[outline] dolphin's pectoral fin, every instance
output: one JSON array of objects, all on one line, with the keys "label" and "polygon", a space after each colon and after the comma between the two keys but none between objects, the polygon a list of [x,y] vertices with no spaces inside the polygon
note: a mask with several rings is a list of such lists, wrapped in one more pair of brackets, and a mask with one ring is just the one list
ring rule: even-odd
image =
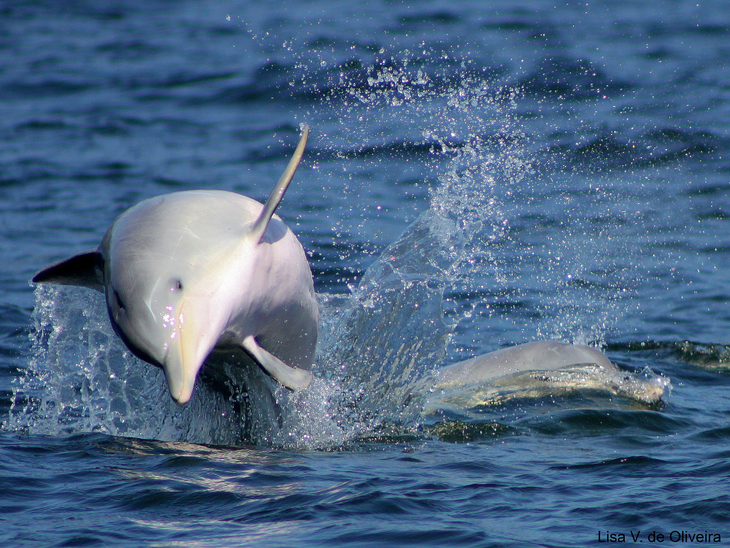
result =
[{"label": "dolphin's pectoral fin", "polygon": [[267,227],[270,220],[283,197],[285,192],[293,177],[302,157],[306,143],[309,130],[309,126],[305,125],[297,147],[285,171],[280,178],[267,200],[261,213],[254,223],[251,233],[254,241],[260,243],[263,239]]},{"label": "dolphin's pectoral fin", "polygon": [[32,279],[32,283],[45,283],[81,286],[104,292],[103,275],[103,260],[97,249],[76,255],[70,258],[53,264],[38,272]]},{"label": "dolphin's pectoral fin", "polygon": [[289,366],[273,355],[258,345],[254,337],[251,336],[244,339],[242,346],[247,353],[259,364],[264,371],[285,387],[294,391],[308,388],[312,380],[312,373],[306,370]]}]

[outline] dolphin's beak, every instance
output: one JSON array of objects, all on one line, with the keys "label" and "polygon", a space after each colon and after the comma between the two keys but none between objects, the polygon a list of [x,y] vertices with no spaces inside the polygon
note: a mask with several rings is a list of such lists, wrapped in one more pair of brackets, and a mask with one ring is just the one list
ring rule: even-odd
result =
[{"label": "dolphin's beak", "polygon": [[177,310],[177,325],[174,331],[164,365],[165,372],[171,396],[178,404],[183,405],[189,401],[193,392],[198,372],[202,366],[209,352],[203,343],[206,338],[197,327],[194,320],[195,316],[189,313],[191,306],[187,301],[183,300]]}]

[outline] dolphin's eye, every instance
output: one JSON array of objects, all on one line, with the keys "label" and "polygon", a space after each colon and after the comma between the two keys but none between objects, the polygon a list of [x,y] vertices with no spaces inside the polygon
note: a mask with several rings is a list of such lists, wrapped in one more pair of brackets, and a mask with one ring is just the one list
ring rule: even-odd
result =
[{"label": "dolphin's eye", "polygon": [[114,298],[119,309],[125,309],[124,303],[123,303],[121,298],[117,290],[114,290],[113,293]]},{"label": "dolphin's eye", "polygon": [[183,286],[181,280],[177,279],[173,279],[171,285],[171,290],[174,291],[178,291],[182,290]]}]

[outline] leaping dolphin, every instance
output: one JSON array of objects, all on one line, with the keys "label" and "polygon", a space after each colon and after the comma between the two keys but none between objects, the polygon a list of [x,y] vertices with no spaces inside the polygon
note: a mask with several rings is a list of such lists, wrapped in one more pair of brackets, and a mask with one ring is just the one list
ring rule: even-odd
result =
[{"label": "leaping dolphin", "polygon": [[114,331],[136,356],[164,370],[172,398],[181,405],[190,401],[199,371],[212,351],[238,347],[268,374],[291,390],[307,389],[312,379],[311,369],[318,333],[318,310],[311,271],[302,246],[293,233],[275,213],[301,159],[309,131],[305,126],[296,150],[265,205],[240,194],[224,191],[183,191],[148,199],[126,210],[110,226],[97,249],[82,253],[43,269],[34,276],[32,282],[84,286],[103,292]]}]

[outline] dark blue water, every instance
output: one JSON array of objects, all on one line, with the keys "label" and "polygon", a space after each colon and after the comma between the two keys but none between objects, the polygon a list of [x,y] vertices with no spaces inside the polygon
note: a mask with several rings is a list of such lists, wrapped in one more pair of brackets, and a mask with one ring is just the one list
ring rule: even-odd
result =
[{"label": "dark blue water", "polygon": [[[3,546],[586,546],[638,535],[645,545],[725,545],[730,537],[730,292],[730,13],[723,1],[541,2],[269,2],[128,0],[113,2],[1,2],[0,11],[0,535]],[[114,217],[143,198],[179,190],[206,188],[233,190],[263,201],[286,164],[303,122],[313,128],[305,159],[278,212],[299,236],[310,258],[323,317],[314,388],[305,396],[276,395],[281,407],[274,421],[269,402],[252,397],[253,413],[246,425],[234,404],[203,384],[184,410],[169,400],[161,373],[134,359],[114,337],[100,298],[82,289],[36,289],[27,282],[44,265],[96,246]],[[659,404],[645,404],[633,393],[595,388],[500,393],[480,405],[425,413],[418,383],[440,366],[507,345],[548,338],[599,345],[633,380],[655,375],[672,383]]]}]

